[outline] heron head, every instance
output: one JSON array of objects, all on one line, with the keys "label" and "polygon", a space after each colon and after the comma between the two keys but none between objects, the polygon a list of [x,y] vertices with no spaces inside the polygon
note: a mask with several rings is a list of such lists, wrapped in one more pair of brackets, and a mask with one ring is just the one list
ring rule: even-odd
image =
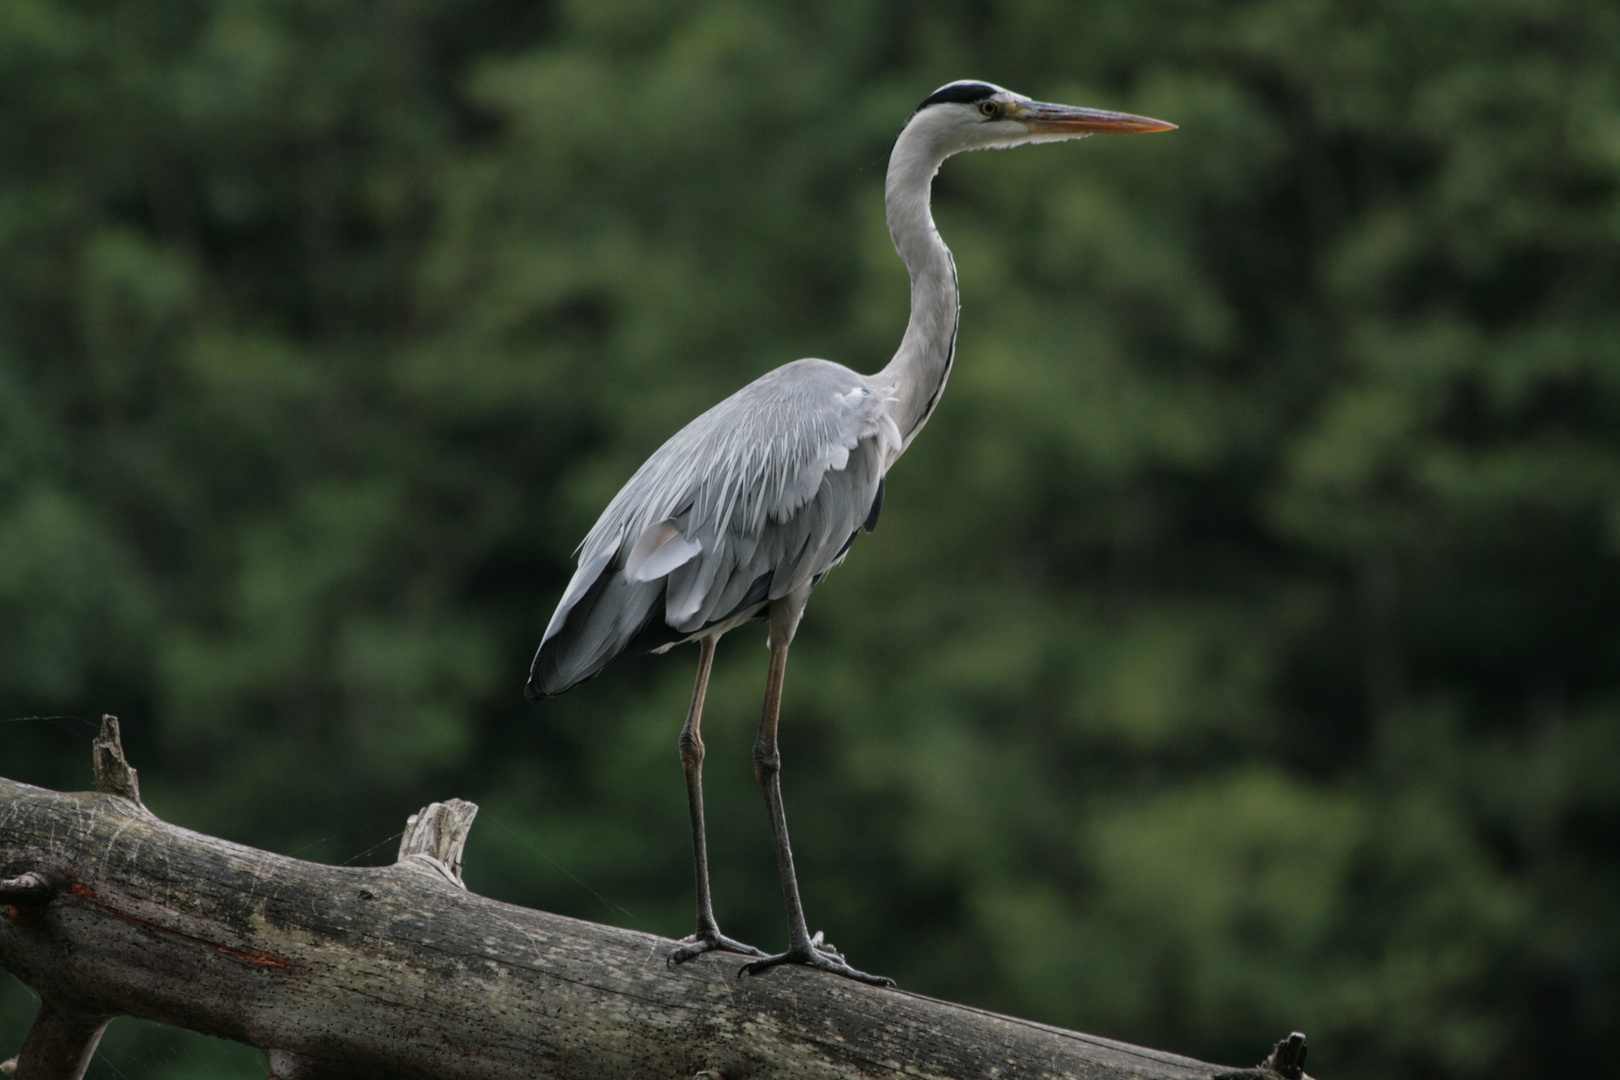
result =
[{"label": "heron head", "polygon": [[993,84],[976,80],[960,80],[941,87],[923,101],[907,126],[925,135],[942,157],[968,150],[1010,147],[1030,143],[1065,141],[1099,133],[1148,133],[1175,129],[1176,125],[1142,116],[1039,102]]}]

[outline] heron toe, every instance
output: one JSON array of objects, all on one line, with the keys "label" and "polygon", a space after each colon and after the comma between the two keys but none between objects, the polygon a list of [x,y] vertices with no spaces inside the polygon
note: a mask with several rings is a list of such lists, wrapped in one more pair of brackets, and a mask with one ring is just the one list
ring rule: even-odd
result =
[{"label": "heron toe", "polygon": [[894,987],[894,979],[861,971],[849,965],[837,949],[824,941],[822,933],[818,931],[810,941],[804,945],[774,956],[768,956],[744,965],[739,971],[739,978],[744,975],[758,975],[772,968],[785,964],[793,964],[811,967],[879,987]]},{"label": "heron toe", "polygon": [[708,951],[726,951],[763,958],[768,955],[762,950],[714,931],[698,931],[680,940],[666,958],[667,966],[674,967]]}]

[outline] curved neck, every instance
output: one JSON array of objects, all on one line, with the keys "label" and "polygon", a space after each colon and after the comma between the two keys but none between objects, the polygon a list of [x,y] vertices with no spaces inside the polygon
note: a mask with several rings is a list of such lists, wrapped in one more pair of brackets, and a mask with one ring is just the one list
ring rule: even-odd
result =
[{"label": "curved neck", "polygon": [[916,436],[937,404],[949,374],[954,355],[959,303],[957,276],[951,255],[936,229],[930,210],[931,182],[946,155],[938,152],[933,141],[913,124],[902,131],[892,153],[886,181],[887,220],[894,246],[909,270],[911,286],[911,312],[907,329],[894,358],[873,380],[893,391],[892,415],[903,438],[902,449]]}]

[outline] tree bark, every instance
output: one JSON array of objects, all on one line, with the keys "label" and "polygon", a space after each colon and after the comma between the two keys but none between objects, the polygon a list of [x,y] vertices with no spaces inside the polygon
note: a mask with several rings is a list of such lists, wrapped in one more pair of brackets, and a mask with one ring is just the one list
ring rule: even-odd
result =
[{"label": "tree bark", "polygon": [[412,819],[398,864],[380,868],[331,867],[268,853],[163,823],[136,802],[132,770],[98,740],[97,761],[109,763],[103,791],[66,794],[0,780],[0,964],[41,995],[43,1006],[18,1059],[6,1064],[23,1080],[78,1078],[110,1017],[136,1015],[264,1049],[278,1080],[385,1077],[454,1080],[661,1078],[1071,1077],[1206,1080],[1216,1075],[1279,1076],[1269,1069],[1234,1072],[1176,1056],[796,968],[738,980],[738,957],[711,953],[670,971],[663,960],[673,941],[526,909],[469,894],[459,881],[460,852],[475,809],[470,803],[435,804]]}]

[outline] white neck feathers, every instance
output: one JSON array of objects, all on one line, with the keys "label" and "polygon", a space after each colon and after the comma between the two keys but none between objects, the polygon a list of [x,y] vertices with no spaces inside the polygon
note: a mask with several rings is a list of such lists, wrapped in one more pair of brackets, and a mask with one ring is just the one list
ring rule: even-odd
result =
[{"label": "white neck feathers", "polygon": [[907,446],[931,414],[943,390],[953,360],[958,317],[958,287],[953,259],[935,227],[930,208],[931,182],[949,151],[941,151],[941,132],[934,130],[922,113],[902,131],[892,152],[886,182],[887,219],[894,246],[909,270],[911,282],[911,315],[904,337],[892,361],[872,379],[893,393],[893,416]]}]

